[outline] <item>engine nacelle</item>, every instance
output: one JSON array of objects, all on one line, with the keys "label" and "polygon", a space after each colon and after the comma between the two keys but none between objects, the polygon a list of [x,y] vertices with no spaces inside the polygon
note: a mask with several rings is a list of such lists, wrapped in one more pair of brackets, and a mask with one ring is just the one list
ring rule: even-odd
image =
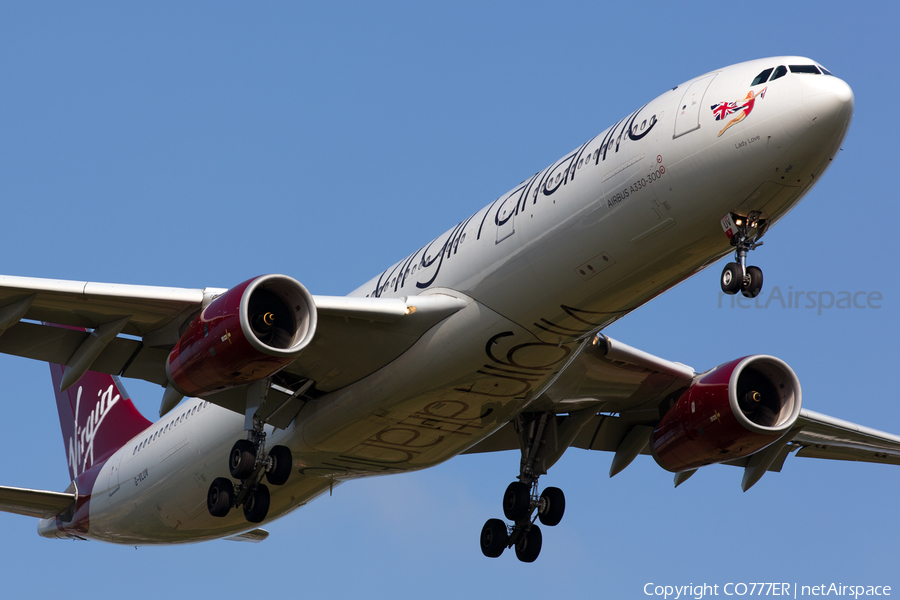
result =
[{"label": "engine nacelle", "polygon": [[756,355],[734,360],[718,367],[704,376],[683,393],[676,403],[665,415],[652,434],[650,448],[657,463],[667,471],[678,472],[749,456],[776,441],[792,427],[798,418],[801,406],[801,391],[799,382],[793,370],[784,362],[772,356]]},{"label": "engine nacelle", "polygon": [[316,329],[317,313],[313,299],[305,287],[292,278],[281,275],[264,275],[239,284],[214,300],[192,322],[169,355],[166,368],[169,380],[178,392],[186,396],[198,396],[254,382],[274,374],[294,360],[312,340]]}]

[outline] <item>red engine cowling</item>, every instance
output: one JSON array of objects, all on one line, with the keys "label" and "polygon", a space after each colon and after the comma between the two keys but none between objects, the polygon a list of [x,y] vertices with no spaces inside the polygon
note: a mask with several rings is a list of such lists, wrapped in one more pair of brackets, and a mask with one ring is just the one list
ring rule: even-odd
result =
[{"label": "red engine cowling", "polygon": [[748,456],[773,443],[792,427],[798,418],[801,406],[801,391],[799,382],[793,370],[781,360],[771,356],[757,355],[734,360],[718,367],[704,376],[683,393],[676,403],[665,415],[652,434],[650,448],[657,463],[666,470],[678,472]]},{"label": "red engine cowling", "polygon": [[186,396],[198,396],[254,382],[273,374],[292,362],[312,340],[316,329],[317,315],[314,301],[305,287],[292,278],[281,275],[264,275],[239,284],[214,300],[192,322],[168,357],[167,372],[169,380],[178,392]]}]

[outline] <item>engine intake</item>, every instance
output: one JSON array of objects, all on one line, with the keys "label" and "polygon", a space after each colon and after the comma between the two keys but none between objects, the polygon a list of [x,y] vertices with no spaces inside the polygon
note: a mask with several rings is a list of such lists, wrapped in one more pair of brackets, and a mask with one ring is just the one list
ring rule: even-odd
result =
[{"label": "engine intake", "polygon": [[305,287],[292,278],[282,275],[263,275],[239,284],[214,300],[194,319],[169,355],[167,363],[167,376],[178,392],[186,396],[198,396],[250,383],[269,376],[286,366],[306,348],[315,334],[317,315],[314,301]]},{"label": "engine intake", "polygon": [[749,456],[776,441],[792,427],[798,418],[801,406],[801,389],[796,375],[786,363],[772,356],[758,355],[737,359],[719,366],[691,385],[665,415],[652,434],[650,448],[657,463],[666,470],[678,472]]}]

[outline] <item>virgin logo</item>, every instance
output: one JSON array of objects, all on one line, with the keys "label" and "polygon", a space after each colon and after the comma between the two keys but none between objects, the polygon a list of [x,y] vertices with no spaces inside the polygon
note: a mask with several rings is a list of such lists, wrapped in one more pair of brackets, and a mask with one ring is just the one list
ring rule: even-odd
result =
[{"label": "virgin logo", "polygon": [[112,408],[120,399],[120,394],[114,394],[114,386],[110,385],[106,390],[98,390],[97,394],[99,398],[90,412],[84,419],[84,423],[80,425],[80,408],[83,389],[80,385],[77,391],[74,425],[74,436],[68,439],[68,451],[69,465],[76,477],[93,466],[94,458],[94,442],[101,424]]}]

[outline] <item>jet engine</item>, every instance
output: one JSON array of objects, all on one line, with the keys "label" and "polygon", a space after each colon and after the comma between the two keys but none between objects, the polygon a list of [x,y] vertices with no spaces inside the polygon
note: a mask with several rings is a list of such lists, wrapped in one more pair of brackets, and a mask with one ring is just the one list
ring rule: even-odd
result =
[{"label": "jet engine", "polygon": [[801,406],[801,388],[795,373],[786,363],[772,356],[757,355],[737,359],[722,365],[704,375],[684,392],[655,428],[651,437],[650,449],[657,463],[667,471],[678,472],[749,456],[779,439],[792,427],[798,418]]},{"label": "jet engine", "polygon": [[177,391],[186,396],[198,396],[250,383],[272,375],[293,361],[311,341],[316,331],[317,315],[314,300],[305,287],[292,278],[282,275],[262,275],[239,284],[214,300],[194,319],[169,355],[166,367],[169,380]]}]

